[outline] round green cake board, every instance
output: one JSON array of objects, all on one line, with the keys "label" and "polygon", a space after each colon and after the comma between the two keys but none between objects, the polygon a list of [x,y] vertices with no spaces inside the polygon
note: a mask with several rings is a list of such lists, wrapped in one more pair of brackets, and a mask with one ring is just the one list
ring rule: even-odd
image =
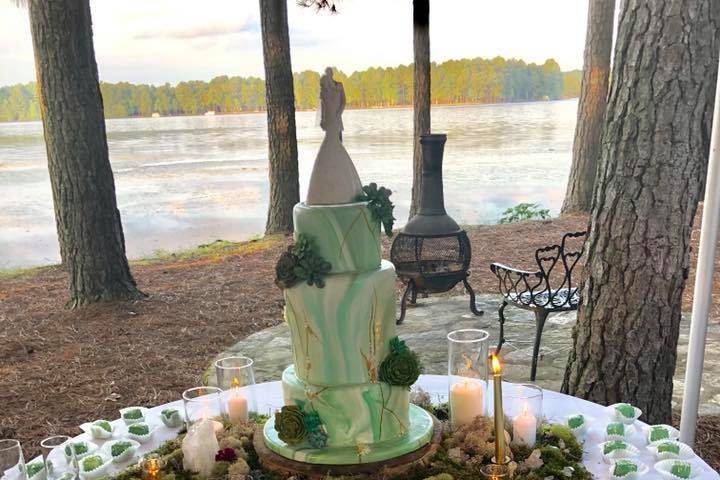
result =
[{"label": "round green cake board", "polygon": [[384,461],[410,453],[429,443],[432,437],[434,424],[432,416],[423,409],[411,403],[409,411],[410,426],[406,435],[400,438],[367,445],[363,455],[359,455],[357,446],[339,447],[329,447],[321,449],[314,449],[305,442],[298,445],[290,445],[280,440],[274,426],[274,417],[270,418],[265,425],[263,431],[266,446],[274,452],[286,458],[303,463],[327,465],[349,465]]}]

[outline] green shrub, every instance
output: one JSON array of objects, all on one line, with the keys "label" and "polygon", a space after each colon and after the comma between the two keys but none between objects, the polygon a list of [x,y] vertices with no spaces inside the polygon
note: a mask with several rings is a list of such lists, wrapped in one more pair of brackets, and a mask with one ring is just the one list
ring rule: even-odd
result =
[{"label": "green shrub", "polygon": [[521,203],[505,210],[498,222],[500,224],[505,224],[514,223],[526,220],[539,219],[546,219],[550,217],[549,210],[547,209],[542,209],[539,204]]}]

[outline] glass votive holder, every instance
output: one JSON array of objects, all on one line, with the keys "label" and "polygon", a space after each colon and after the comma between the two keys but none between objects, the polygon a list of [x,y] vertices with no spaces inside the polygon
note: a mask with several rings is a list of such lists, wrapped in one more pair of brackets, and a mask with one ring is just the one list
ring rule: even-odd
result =
[{"label": "glass votive holder", "polygon": [[506,465],[500,464],[490,464],[481,466],[481,473],[484,479],[492,480],[496,480],[509,479],[510,477],[509,469]]},{"label": "glass votive holder", "polygon": [[487,387],[487,361],[489,338],[488,332],[476,329],[462,329],[451,332],[447,335],[448,343],[448,356],[449,402],[451,421],[454,426],[469,424],[477,417],[485,415],[485,407]]},{"label": "glass votive holder", "polygon": [[227,413],[231,423],[236,424],[248,421],[250,412],[257,412],[255,397],[255,381],[253,369],[253,360],[248,357],[240,356],[232,356],[219,359],[215,363],[217,382],[218,386],[225,391],[224,398]]},{"label": "glass votive holder", "polygon": [[[205,419],[212,420],[212,418],[224,414],[221,399],[222,389],[215,387],[193,387],[183,392],[183,400],[187,424],[188,428],[199,421]],[[219,422],[215,422],[219,425],[219,429],[222,430],[222,424]]]},{"label": "glass votive holder", "polygon": [[40,443],[47,478],[51,480],[62,477],[66,473],[71,473],[74,479],[78,477],[78,465],[74,448],[69,448],[67,456],[64,450],[65,446],[70,445],[71,440],[70,436],[58,435],[43,439]]},{"label": "glass votive holder", "polygon": [[514,384],[505,389],[503,396],[504,411],[506,419],[509,423],[506,427],[508,431],[512,432],[512,444],[532,447],[536,444],[537,435],[543,420],[543,390],[535,384]]},{"label": "glass votive holder", "polygon": [[0,439],[0,478],[26,480],[27,478],[24,459],[20,442],[13,439]]}]

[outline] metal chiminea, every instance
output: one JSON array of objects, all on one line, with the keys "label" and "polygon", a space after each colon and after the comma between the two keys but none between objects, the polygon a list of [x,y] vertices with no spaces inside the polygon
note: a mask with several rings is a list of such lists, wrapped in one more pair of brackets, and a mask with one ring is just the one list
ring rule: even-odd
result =
[{"label": "metal chiminea", "polygon": [[444,134],[428,134],[420,137],[423,153],[422,185],[420,204],[417,214],[411,218],[395,239],[392,245],[390,257],[399,277],[407,286],[402,296],[400,317],[396,323],[400,324],[404,319],[408,300],[414,305],[418,294],[440,293],[448,291],[461,281],[470,296],[470,309],[474,315],[482,315],[475,305],[475,294],[468,281],[471,252],[471,246],[467,235],[447,213],[444,207],[442,168],[444,145],[448,136]]}]

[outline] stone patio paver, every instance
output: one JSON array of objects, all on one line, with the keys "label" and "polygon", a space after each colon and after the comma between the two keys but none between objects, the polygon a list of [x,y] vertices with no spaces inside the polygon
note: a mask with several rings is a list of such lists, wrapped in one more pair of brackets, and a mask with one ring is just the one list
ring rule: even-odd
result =
[{"label": "stone patio paver", "polygon": [[[482,328],[490,333],[491,349],[496,345],[498,336],[498,319],[497,310],[501,301],[499,295],[481,294],[477,296],[477,306],[486,312],[481,318],[469,313],[467,296],[419,298],[417,306],[409,309],[404,323],[398,327],[398,333],[420,356],[425,368],[425,374],[447,374],[447,345],[446,334],[450,331],[462,328]],[[288,326],[284,323],[252,335],[240,341],[218,356],[244,355],[255,359],[255,374],[257,382],[278,380],[285,367],[292,363],[291,347]],[[558,391],[560,388],[571,343],[572,328],[575,322],[575,312],[565,312],[549,316],[544,330],[536,383],[545,388]],[[502,351],[506,366],[506,379],[515,382],[528,382],[535,326],[533,313],[509,306],[505,310],[506,320],[506,336],[508,340]],[[720,325],[711,324],[708,333],[700,414],[720,414]],[[688,340],[689,314],[683,314],[678,351],[678,367],[675,376],[673,406],[680,408]],[[208,384],[216,383],[214,371],[211,367],[204,376]]]}]

